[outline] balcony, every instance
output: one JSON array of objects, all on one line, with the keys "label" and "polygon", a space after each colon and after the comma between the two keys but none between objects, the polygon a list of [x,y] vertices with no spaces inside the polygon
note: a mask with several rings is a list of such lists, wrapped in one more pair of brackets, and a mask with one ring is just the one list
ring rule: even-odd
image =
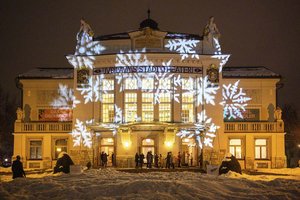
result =
[{"label": "balcony", "polygon": [[64,133],[64,132],[68,133],[72,131],[72,122],[30,122],[26,123],[24,122],[20,122],[16,121],[15,123],[15,127],[14,132],[17,133],[24,133],[24,132],[28,133],[43,132],[55,132]]},{"label": "balcony", "polygon": [[225,127],[224,128],[224,132],[227,133],[239,132],[245,133],[243,132],[248,132],[255,133],[253,132],[268,133],[272,132],[275,133],[283,133],[284,131],[284,124],[282,120],[275,122],[224,122]]}]

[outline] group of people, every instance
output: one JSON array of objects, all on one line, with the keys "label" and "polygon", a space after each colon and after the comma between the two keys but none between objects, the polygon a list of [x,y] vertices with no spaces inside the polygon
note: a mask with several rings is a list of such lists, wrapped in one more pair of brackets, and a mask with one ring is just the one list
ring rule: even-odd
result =
[{"label": "group of people", "polygon": [[[107,167],[108,160],[109,154],[105,153],[107,152],[102,151],[100,155],[100,165],[103,167]],[[111,158],[112,165],[113,167],[116,166],[116,162],[115,155],[112,151]]]}]

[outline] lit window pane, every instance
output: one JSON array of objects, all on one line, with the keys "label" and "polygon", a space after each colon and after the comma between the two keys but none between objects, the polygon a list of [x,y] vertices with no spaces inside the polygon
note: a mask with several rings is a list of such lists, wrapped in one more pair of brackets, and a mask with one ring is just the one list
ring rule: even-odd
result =
[{"label": "lit window pane", "polygon": [[106,91],[110,90],[114,90],[114,80],[110,79],[104,79],[102,85],[103,88],[102,89]]},{"label": "lit window pane", "polygon": [[153,104],[143,104],[142,107],[142,120],[145,121],[153,121],[153,115],[154,117],[153,108],[154,110]]},{"label": "lit window pane", "polygon": [[267,143],[266,144],[266,139],[256,139],[255,141],[255,145],[266,145]]},{"label": "lit window pane", "polygon": [[235,149],[232,145],[229,149],[230,153],[235,156]]},{"label": "lit window pane", "polygon": [[256,159],[260,159],[260,147],[255,147],[255,157]]},{"label": "lit window pane", "polygon": [[186,94],[182,94],[182,102],[185,103],[193,103],[194,101],[194,95],[190,93],[184,93]]},{"label": "lit window pane", "polygon": [[135,121],[137,114],[137,104],[127,104],[129,103],[125,104],[125,118],[126,122],[130,122]]},{"label": "lit window pane", "polygon": [[183,78],[182,81],[182,89],[185,90],[193,90],[193,79],[191,78]]},{"label": "lit window pane", "polygon": [[143,93],[142,96],[142,102],[147,102],[152,103],[153,101],[153,93]]},{"label": "lit window pane", "polygon": [[114,94],[103,94],[102,97],[102,102],[105,103],[114,103]]},{"label": "lit window pane", "polygon": [[145,144],[145,146],[148,145],[152,145],[150,146],[154,145],[154,140],[152,139],[146,138],[148,139],[144,139],[142,142],[143,147]]},{"label": "lit window pane", "polygon": [[146,90],[150,90],[154,88],[154,79],[152,78],[148,78],[146,79],[142,79],[142,89]]},{"label": "lit window pane", "polygon": [[125,102],[131,102],[134,103],[132,102],[136,103],[137,101],[137,94],[135,93],[126,93],[125,96]]},{"label": "lit window pane", "polygon": [[237,159],[241,159],[242,157],[241,147],[239,146],[238,146],[234,149],[236,150],[235,155],[235,156]]},{"label": "lit window pane", "polygon": [[194,108],[193,104],[182,104],[182,112],[181,114],[183,123],[184,122],[193,122],[194,120]]},{"label": "lit window pane", "polygon": [[138,89],[137,88],[137,80],[133,78],[129,78],[125,79],[125,89],[130,90]]},{"label": "lit window pane", "polygon": [[114,120],[114,105],[112,104],[103,104],[102,111],[103,122],[113,122]]},{"label": "lit window pane", "polygon": [[167,78],[159,80],[159,89],[171,89],[171,80]]},{"label": "lit window pane", "polygon": [[160,102],[170,102],[171,100],[171,98],[170,93],[161,93],[159,97]]},{"label": "lit window pane", "polygon": [[267,151],[266,146],[262,146],[264,147],[261,147],[261,157],[262,159],[266,159],[267,157]]},{"label": "lit window pane", "polygon": [[230,139],[230,145],[241,145],[241,139]]},{"label": "lit window pane", "polygon": [[161,104],[163,103],[159,104],[159,121],[170,121],[171,119],[171,108],[170,104]]}]

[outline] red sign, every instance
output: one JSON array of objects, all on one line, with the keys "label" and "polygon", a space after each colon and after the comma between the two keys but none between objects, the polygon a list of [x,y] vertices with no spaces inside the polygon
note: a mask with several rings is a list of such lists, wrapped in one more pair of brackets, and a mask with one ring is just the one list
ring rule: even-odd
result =
[{"label": "red sign", "polygon": [[38,117],[40,121],[72,121],[72,110],[66,109],[39,109],[39,113]]}]

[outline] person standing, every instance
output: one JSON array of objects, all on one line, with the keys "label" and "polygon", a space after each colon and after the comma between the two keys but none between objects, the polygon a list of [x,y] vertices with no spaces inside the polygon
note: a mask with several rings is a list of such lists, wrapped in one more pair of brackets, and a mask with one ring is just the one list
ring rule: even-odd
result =
[{"label": "person standing", "polygon": [[149,166],[148,164],[149,168],[152,168],[153,159],[153,155],[151,150],[149,153]]},{"label": "person standing", "polygon": [[142,168],[143,167],[144,159],[145,157],[143,153],[141,153],[139,157],[140,167]]},{"label": "person standing", "polygon": [[178,152],[178,158],[177,156],[178,162],[178,166],[180,169],[181,165],[181,154],[182,153]]},{"label": "person standing", "polygon": [[169,169],[170,169],[171,161],[171,154],[170,153],[172,152],[168,152],[166,159],[166,168]]},{"label": "person standing", "polygon": [[103,154],[103,159],[104,167],[107,167],[108,156],[110,156],[106,153]]},{"label": "person standing", "polygon": [[159,168],[158,161],[159,163],[159,158],[157,153],[155,153],[154,160],[155,168]]},{"label": "person standing", "polygon": [[116,160],[114,152],[112,152],[112,157],[111,155],[112,162],[112,166],[115,167],[116,167]]},{"label": "person standing", "polygon": [[20,160],[20,156],[18,156],[20,155],[16,156],[16,160],[14,162],[13,160],[12,169],[13,175],[13,179],[20,177],[25,177],[26,179],[26,175],[25,172],[23,168],[22,162]]},{"label": "person standing", "polygon": [[135,158],[136,168],[138,168],[139,164],[139,158],[140,156],[138,152],[135,154]]},{"label": "person standing", "polygon": [[159,156],[159,167],[162,168],[163,168],[163,159],[161,153]]}]

